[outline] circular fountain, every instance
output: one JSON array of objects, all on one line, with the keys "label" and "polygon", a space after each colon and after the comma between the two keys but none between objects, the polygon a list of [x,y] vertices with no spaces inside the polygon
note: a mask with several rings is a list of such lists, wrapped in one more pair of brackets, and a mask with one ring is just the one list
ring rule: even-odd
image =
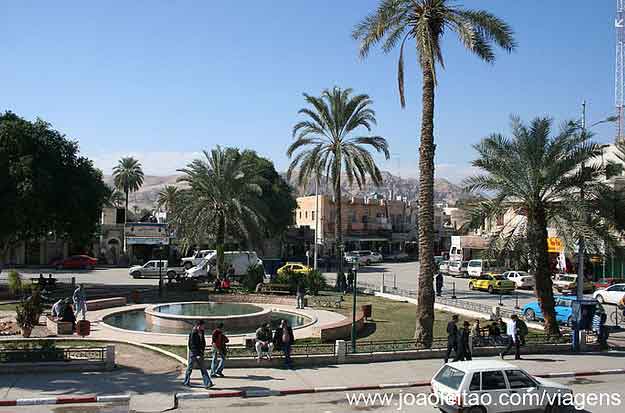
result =
[{"label": "circular fountain", "polygon": [[243,303],[188,302],[177,302],[149,306],[144,310],[146,324],[174,330],[186,330],[198,320],[204,320],[207,329],[213,329],[222,323],[231,329],[240,330],[254,329],[263,324],[271,322],[271,308],[263,308],[255,305]]}]

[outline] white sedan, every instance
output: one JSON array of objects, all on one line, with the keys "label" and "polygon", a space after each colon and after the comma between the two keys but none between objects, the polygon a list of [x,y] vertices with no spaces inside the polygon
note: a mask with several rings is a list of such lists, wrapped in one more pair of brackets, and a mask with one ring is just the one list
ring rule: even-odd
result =
[{"label": "white sedan", "polygon": [[565,406],[573,401],[572,392],[568,387],[558,383],[534,377],[521,368],[505,362],[496,360],[477,360],[456,362],[445,364],[436,374],[431,381],[431,387],[437,407],[443,412],[452,413],[463,412],[478,413],[489,413],[531,411],[556,412],[559,406]]},{"label": "white sedan", "polygon": [[508,271],[503,274],[503,277],[513,281],[518,289],[533,289],[535,286],[535,277],[531,275],[524,271]]},{"label": "white sedan", "polygon": [[601,304],[605,303],[608,304],[618,304],[622,301],[625,294],[625,284],[614,284],[604,289],[598,290],[593,293],[593,297]]}]

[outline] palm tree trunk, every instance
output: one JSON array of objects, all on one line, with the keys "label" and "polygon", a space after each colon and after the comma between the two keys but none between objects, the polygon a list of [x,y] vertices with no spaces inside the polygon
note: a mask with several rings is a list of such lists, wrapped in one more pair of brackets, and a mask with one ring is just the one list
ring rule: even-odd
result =
[{"label": "palm tree trunk", "polygon": [[547,229],[547,223],[544,209],[541,207],[537,207],[532,211],[528,211],[528,237],[531,260],[530,267],[535,275],[536,280],[535,287],[536,295],[543,315],[545,331],[548,334],[559,335],[559,330],[555,315],[555,307],[548,253],[547,240],[548,236]]},{"label": "palm tree trunk", "polygon": [[217,274],[220,278],[224,273],[224,255],[225,233],[225,218],[220,215],[219,219],[216,236],[216,243],[217,265]]},{"label": "palm tree trunk", "polygon": [[335,250],[337,261],[337,282],[338,282],[343,273],[343,253],[342,224],[342,210],[341,187],[341,180],[340,167],[337,167],[337,175],[335,179],[334,186],[335,204],[336,202],[335,215]]},{"label": "palm tree trunk", "polygon": [[127,251],[127,243],[125,231],[125,227],[128,220],[128,215],[127,217],[128,212],[129,196],[129,191],[127,187],[123,189],[125,189],[125,202],[124,221],[123,242],[124,252],[126,255]]},{"label": "palm tree trunk", "polygon": [[435,87],[432,69],[426,64],[423,70],[422,103],[422,118],[419,154],[419,210],[418,214],[419,220],[419,273],[417,277],[417,303],[416,310],[417,314],[415,336],[416,342],[427,348],[431,347],[433,339],[434,309],[434,293],[433,286],[434,268],[433,245],[433,214],[434,155],[435,149],[433,132],[434,126],[434,105]]}]

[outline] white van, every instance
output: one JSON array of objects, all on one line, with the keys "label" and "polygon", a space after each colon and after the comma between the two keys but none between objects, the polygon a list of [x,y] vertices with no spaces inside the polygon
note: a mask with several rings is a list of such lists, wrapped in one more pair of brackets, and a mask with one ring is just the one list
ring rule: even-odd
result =
[{"label": "white van", "polygon": [[497,266],[495,261],[489,260],[479,259],[474,260],[469,260],[467,267],[467,272],[469,277],[478,277],[485,273],[494,272],[498,272],[499,268]]},{"label": "white van", "polygon": [[185,269],[189,269],[195,266],[200,265],[204,258],[216,252],[215,250],[200,250],[195,252],[189,257],[185,257],[181,259],[182,264]]},{"label": "white van", "polygon": [[[224,251],[225,269],[228,270],[232,266],[234,270],[234,276],[241,276],[247,274],[249,267],[257,264],[262,266],[263,262],[258,257],[255,251]],[[186,276],[192,278],[207,278],[217,275],[217,254],[214,252],[203,259],[200,264],[186,271]]]}]

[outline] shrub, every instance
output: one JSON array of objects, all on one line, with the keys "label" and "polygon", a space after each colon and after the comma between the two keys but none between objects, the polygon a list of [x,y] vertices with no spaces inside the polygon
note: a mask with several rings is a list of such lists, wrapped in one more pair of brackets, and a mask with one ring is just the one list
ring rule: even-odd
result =
[{"label": "shrub", "polygon": [[23,284],[21,275],[15,271],[10,271],[8,274],[8,287],[9,291],[12,296],[17,296],[21,294],[23,289]]},{"label": "shrub", "polygon": [[43,311],[40,294],[38,290],[34,290],[32,295],[26,299],[21,301],[16,308],[16,323],[22,328],[31,328],[38,324],[41,315]]},{"label": "shrub", "polygon": [[247,273],[243,277],[241,281],[242,286],[248,291],[255,291],[257,284],[263,282],[263,278],[265,274],[263,265],[256,264],[249,267]]},{"label": "shrub", "polygon": [[322,290],[327,288],[327,283],[321,272],[313,270],[307,273],[300,273],[288,271],[276,277],[275,282],[279,284],[288,284],[290,292],[295,294],[299,282],[302,282],[304,288],[308,294],[317,295]]}]

